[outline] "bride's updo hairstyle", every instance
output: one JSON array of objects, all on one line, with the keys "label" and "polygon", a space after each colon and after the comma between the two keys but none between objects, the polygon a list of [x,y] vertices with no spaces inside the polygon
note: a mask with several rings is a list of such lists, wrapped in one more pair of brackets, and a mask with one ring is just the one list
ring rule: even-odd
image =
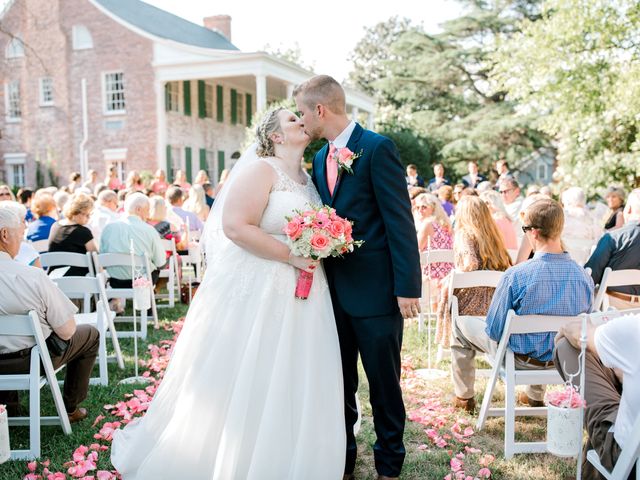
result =
[{"label": "bride's updo hairstyle", "polygon": [[280,111],[285,110],[284,107],[278,107],[270,110],[266,113],[261,122],[257,127],[256,132],[256,139],[257,143],[256,154],[260,157],[273,157],[275,154],[274,143],[272,139],[270,138],[273,133],[280,131],[281,127],[278,115]]}]

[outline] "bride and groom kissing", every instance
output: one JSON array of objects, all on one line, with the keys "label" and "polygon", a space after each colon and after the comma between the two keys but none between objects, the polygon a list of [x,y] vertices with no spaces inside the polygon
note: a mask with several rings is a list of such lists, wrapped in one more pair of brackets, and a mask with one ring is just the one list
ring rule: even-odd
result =
[{"label": "bride and groom kissing", "polygon": [[[381,479],[399,477],[405,455],[403,440],[405,413],[400,384],[400,371],[403,319],[418,315],[421,284],[418,247],[402,165],[393,141],[362,127],[347,117],[344,89],[333,78],[320,74],[296,87],[293,93],[299,115],[282,108],[269,111],[257,127],[256,143],[242,155],[208,217],[204,238],[208,269],[192,303],[163,380],[145,416],[113,435],[112,462],[125,479],[303,479],[334,480],[354,478],[357,446],[353,428],[357,420],[358,359],[360,355],[370,388],[370,400],[377,439],[373,447],[376,471]],[[288,214],[319,204],[331,205],[339,216],[353,221],[353,238],[365,241],[362,247],[342,258],[326,258],[321,266],[314,260],[292,254],[283,231]],[[329,142],[315,155],[311,177],[301,169],[300,159],[310,140],[325,138]],[[307,301],[293,297],[297,276],[300,271],[316,272]],[[357,152],[349,168],[341,161],[343,152]]]}]

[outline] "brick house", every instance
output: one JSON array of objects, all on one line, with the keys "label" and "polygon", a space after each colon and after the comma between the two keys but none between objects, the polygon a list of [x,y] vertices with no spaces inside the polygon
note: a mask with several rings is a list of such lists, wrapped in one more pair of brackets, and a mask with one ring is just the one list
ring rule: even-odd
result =
[{"label": "brick house", "polygon": [[[185,170],[189,178],[201,168],[207,170],[215,183],[223,168],[231,166],[244,140],[245,130],[254,112],[263,110],[269,102],[289,97],[294,86],[313,74],[287,61],[262,52],[241,52],[231,42],[231,18],[224,15],[205,18],[202,27],[138,0],[12,0],[0,15],[0,52],[5,54],[0,67],[1,94],[5,114],[0,116],[0,179],[13,186],[64,183],[71,171],[97,170],[101,181],[107,165],[116,164],[122,176],[126,170],[151,171],[160,168],[166,170],[170,179],[178,168]],[[347,89],[347,104],[355,118],[360,112],[367,114],[369,126],[373,121],[374,100],[360,92]]]}]

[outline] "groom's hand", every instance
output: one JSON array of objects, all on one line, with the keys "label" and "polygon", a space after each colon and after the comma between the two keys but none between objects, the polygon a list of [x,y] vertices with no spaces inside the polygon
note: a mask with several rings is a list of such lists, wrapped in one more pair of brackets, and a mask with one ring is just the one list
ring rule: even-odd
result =
[{"label": "groom's hand", "polygon": [[401,313],[404,319],[413,318],[417,317],[420,311],[419,298],[413,298],[397,297],[398,305]]}]

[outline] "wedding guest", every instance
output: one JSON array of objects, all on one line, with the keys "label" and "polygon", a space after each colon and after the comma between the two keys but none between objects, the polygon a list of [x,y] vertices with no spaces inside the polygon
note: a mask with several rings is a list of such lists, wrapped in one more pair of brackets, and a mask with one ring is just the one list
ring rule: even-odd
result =
[{"label": "wedding guest", "polygon": [[92,214],[88,225],[92,232],[97,246],[100,244],[101,235],[106,225],[118,220],[119,216],[117,212],[118,206],[118,201],[117,194],[111,190],[102,190],[97,197],[96,207]]},{"label": "wedding guest", "polygon": [[184,202],[184,192],[180,187],[173,185],[167,190],[166,199],[171,204],[168,217],[171,222],[175,224],[189,224],[189,229],[192,231],[202,231],[204,225],[195,213],[187,211],[183,208]]},{"label": "wedding guest", "polygon": [[0,201],[4,200],[8,200],[15,201],[16,199],[10,187],[9,186],[0,184]]},{"label": "wedding guest", "polygon": [[545,185],[540,187],[539,193],[544,196],[550,199],[553,199],[553,193],[551,189],[548,185]]},{"label": "wedding guest", "polygon": [[[523,211],[523,229],[536,253],[532,259],[507,270],[498,284],[485,319],[471,316],[458,317],[453,325],[452,360],[452,374],[456,398],[454,406],[470,411],[474,411],[475,356],[478,351],[494,356],[510,309],[519,315],[543,315],[574,316],[590,311],[593,299],[593,282],[582,267],[578,265],[563,251],[560,237],[564,222],[562,207],[556,202],[547,198],[536,201]],[[522,369],[532,369],[547,368],[553,365],[552,357],[554,332],[513,335],[508,343],[515,354],[516,367]],[[518,397],[520,402],[532,406],[543,406],[544,386],[531,384]]]},{"label": "wedding guest", "polygon": [[500,232],[504,244],[507,249],[518,249],[518,244],[517,236],[515,230],[516,226],[506,210],[500,194],[494,190],[486,190],[480,194],[480,197],[487,205],[494,221]]},{"label": "wedding guest", "polygon": [[625,193],[623,189],[618,187],[609,187],[605,195],[605,199],[609,208],[608,215],[604,225],[605,231],[610,231],[621,227],[625,224],[623,212],[625,201]]},{"label": "wedding guest", "polygon": [[186,173],[182,170],[177,170],[173,184],[179,186],[185,193],[188,192],[191,187],[191,185],[187,180]]},{"label": "wedding guest", "polygon": [[440,163],[436,163],[433,168],[434,173],[434,177],[430,180],[427,188],[430,193],[436,192],[442,185],[450,185],[450,182],[448,178],[444,177],[445,173],[444,166]]},{"label": "wedding guest", "polygon": [[166,176],[164,170],[160,169],[155,171],[154,179],[150,186],[151,189],[154,194],[164,196],[169,185],[166,181]]},{"label": "wedding guest", "polygon": [[183,206],[184,210],[194,213],[202,222],[206,221],[209,212],[209,208],[206,202],[204,190],[200,184],[194,183],[189,191],[187,200],[185,201]]},{"label": "wedding guest", "polygon": [[598,224],[586,207],[586,196],[583,190],[579,187],[572,187],[562,192],[562,202],[564,207],[565,225],[563,230],[562,237],[566,250],[577,263],[582,265],[586,262],[590,255],[591,249],[600,237],[602,233],[602,229]]},{"label": "wedding guest", "polygon": [[486,191],[493,190],[494,188],[493,184],[489,181],[487,180],[482,182],[481,182],[477,185],[476,190],[479,194],[481,194]]},{"label": "wedding guest", "polygon": [[[511,261],[499,231],[486,204],[481,198],[472,196],[464,196],[458,204],[456,210],[456,224],[453,247],[454,255],[454,268],[458,271],[467,272],[481,270],[506,271],[511,265]],[[495,289],[490,287],[475,287],[477,288],[455,289],[453,293],[458,298],[459,315],[486,316]],[[443,288],[437,313],[436,342],[446,348],[450,347],[451,329],[451,313],[447,307],[448,303],[448,288]]]},{"label": "wedding guest", "polygon": [[521,192],[518,182],[512,177],[507,177],[499,182],[499,192],[501,195],[507,211],[512,220],[517,219],[522,208],[523,199],[520,194]]},{"label": "wedding guest", "polygon": [[116,165],[110,165],[107,170],[106,176],[104,182],[108,189],[115,191],[122,190],[123,186],[118,176],[118,170]]},{"label": "wedding guest", "polygon": [[452,202],[453,200],[453,188],[449,185],[443,185],[437,190],[438,197],[447,216],[452,216],[454,212],[454,206]]},{"label": "wedding guest", "polygon": [[[75,423],[87,417],[87,410],[78,406],[87,396],[89,381],[99,346],[99,332],[91,325],[76,325],[74,318],[77,309],[74,305],[47,276],[42,269],[22,265],[14,260],[18,252],[25,226],[23,220],[9,209],[0,209],[0,289],[3,293],[0,297],[0,313],[7,315],[23,315],[35,310],[39,318],[43,333],[48,345],[55,340],[58,350],[48,347],[54,370],[66,364],[63,392],[63,399],[70,422]],[[23,374],[29,372],[31,361],[31,349],[36,344],[32,338],[21,336],[0,336],[0,374]],[[16,391],[1,391],[0,396],[0,403],[7,405],[9,416],[18,416],[19,397]]]},{"label": "wedding guest", "polygon": [[[92,198],[84,194],[75,194],[65,206],[65,218],[56,223],[52,226],[49,241],[49,252],[68,252],[84,254],[91,252],[97,251],[97,246],[92,231],[86,226],[89,221],[93,207],[93,202]],[[64,276],[85,276],[89,273],[88,268],[82,267],[71,266]]]},{"label": "wedding guest", "polygon": [[[601,281],[605,269],[609,266],[612,270],[635,269],[640,269],[640,189],[635,189],[629,195],[623,212],[625,220],[624,226],[604,234],[598,242],[595,250],[585,265],[585,268],[591,268],[593,281],[598,285]],[[607,287],[607,295],[610,306],[620,310],[640,307],[640,285]]]},{"label": "wedding guest", "polygon": [[26,237],[29,241],[34,242],[48,239],[52,225],[56,222],[58,216],[56,204],[53,198],[47,194],[43,194],[35,197],[32,203],[32,212],[36,215],[37,219],[30,224],[28,228]]},{"label": "wedding guest", "polygon": [[463,183],[459,183],[454,186],[453,191],[453,200],[454,206],[460,200],[460,196],[462,191],[466,188],[464,184]]},{"label": "wedding guest", "polygon": [[[22,239],[18,253],[14,259],[20,264],[42,268],[40,259],[40,255],[36,249],[28,242]],[[0,201],[0,208],[8,209],[20,218],[24,219],[26,216],[26,210],[25,206],[13,201],[8,200],[4,201]]]},{"label": "wedding guest", "polygon": [[413,164],[409,164],[406,168],[406,181],[408,187],[420,187],[424,188],[425,184],[424,179],[418,173],[417,166]]},{"label": "wedding guest", "polygon": [[482,182],[487,180],[486,177],[479,173],[478,164],[474,161],[469,161],[468,164],[468,174],[463,177],[462,181],[465,186],[476,189],[478,185]]},{"label": "wedding guest", "polygon": [[144,186],[141,178],[139,174],[136,170],[131,170],[127,176],[125,184],[125,189],[129,191],[129,192],[142,191],[144,190]]},{"label": "wedding guest", "polygon": [[532,184],[528,186],[526,192],[525,197],[528,197],[535,194],[539,194],[540,192],[540,188],[538,185]]},{"label": "wedding guest", "polygon": [[[640,315],[628,315],[615,318],[599,326],[595,326],[587,321],[587,342],[585,362],[585,378],[584,399],[586,403],[584,422],[588,435],[588,439],[584,446],[582,466],[582,478],[592,480],[603,478],[597,470],[587,459],[586,453],[591,449],[595,450],[602,465],[609,471],[613,470],[623,448],[633,434],[632,429],[640,413],[640,356],[636,353],[640,340]],[[580,376],[574,376],[571,380],[567,373],[578,372],[580,367],[579,358],[581,347],[582,322],[574,322],[561,328],[555,339],[556,349],[554,355],[555,365],[564,380],[571,381],[575,387],[580,387]],[[635,479],[637,464],[632,470],[629,479]]]},{"label": "wedding guest", "polygon": [[26,219],[27,224],[35,219],[30,207],[34,194],[32,190],[27,188],[20,188],[17,193],[17,200],[20,204],[25,206],[26,212],[25,221]]},{"label": "wedding guest", "polygon": [[64,214],[64,207],[70,197],[69,193],[61,189],[56,192],[53,196],[53,200],[55,201],[57,212],[58,218],[63,218]]},{"label": "wedding guest", "polygon": [[81,186],[81,173],[79,172],[73,172],[69,175],[69,179],[70,183],[67,185],[67,189],[68,193],[74,193],[74,192],[76,188]]},{"label": "wedding guest", "polygon": [[95,189],[98,184],[98,173],[96,170],[92,169],[88,171],[88,175],[89,179],[82,184],[83,187],[89,189],[90,192],[93,193],[95,192]]},{"label": "wedding guest", "polygon": [[231,170],[224,168],[220,174],[220,176],[217,187],[216,188],[216,196],[217,196],[223,187],[224,184],[229,175],[230,171]]},{"label": "wedding guest", "polygon": [[211,209],[214,203],[214,200],[215,190],[212,184],[208,182],[207,182],[202,185],[205,193],[205,198],[207,206]]},{"label": "wedding guest", "polygon": [[507,178],[513,178],[513,174],[511,172],[509,168],[508,162],[504,160],[498,160],[495,165],[496,171],[498,175],[498,183],[503,180]]},{"label": "wedding guest", "polygon": [[[187,236],[181,234],[179,225],[172,225],[167,219],[167,209],[165,200],[161,197],[155,196],[149,199],[150,203],[150,211],[147,223],[155,228],[162,239],[169,240],[174,240],[176,245],[176,251],[188,251]],[[165,250],[167,261],[173,253],[173,250]],[[181,276],[181,260],[178,256],[178,275]]]},{"label": "wedding guest", "polygon": [[206,171],[204,170],[199,170],[196,175],[194,182],[194,184],[203,185],[206,183],[210,182],[209,177]]},{"label": "wedding guest", "polygon": [[102,191],[109,190],[107,186],[104,183],[100,182],[98,183],[97,183],[93,191],[93,195],[96,199]]}]

